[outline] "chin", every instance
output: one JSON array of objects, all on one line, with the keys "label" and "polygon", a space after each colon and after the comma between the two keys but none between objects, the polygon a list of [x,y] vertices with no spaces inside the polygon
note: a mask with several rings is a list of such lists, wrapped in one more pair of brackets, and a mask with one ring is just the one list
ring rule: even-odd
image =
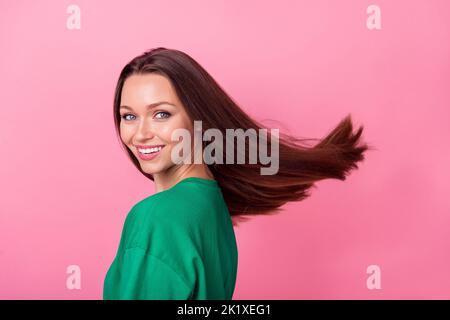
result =
[{"label": "chin", "polygon": [[148,174],[149,174],[153,175],[158,173],[164,170],[161,165],[150,164],[142,163],[141,162],[141,167],[142,171]]},{"label": "chin", "polygon": [[156,169],[151,166],[141,165],[141,167],[142,171],[146,173],[146,174],[150,174],[152,175],[159,172],[160,171]]}]

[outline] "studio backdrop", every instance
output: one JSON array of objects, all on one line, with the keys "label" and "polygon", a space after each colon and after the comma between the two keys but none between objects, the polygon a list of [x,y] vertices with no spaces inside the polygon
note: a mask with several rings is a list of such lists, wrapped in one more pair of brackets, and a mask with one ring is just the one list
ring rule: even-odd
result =
[{"label": "studio backdrop", "polygon": [[373,146],[346,179],[324,179],[316,183],[305,200],[285,203],[278,214],[255,217],[234,227],[239,255],[234,299],[450,299],[450,175],[449,171],[450,101],[450,2],[445,0],[245,1],[194,0],[188,1],[86,1],[16,1],[0,0],[0,95],[2,118],[0,125],[0,299],[101,299],[104,277],[116,253],[124,221],[132,206],[155,192],[155,185],[133,166],[120,144],[114,125],[113,112],[114,92],[122,67],[136,56],[154,48],[162,47],[183,51],[199,62],[244,111],[254,119],[283,133],[302,138],[322,139],[347,116],[351,116],[354,131],[363,126],[361,141]]}]

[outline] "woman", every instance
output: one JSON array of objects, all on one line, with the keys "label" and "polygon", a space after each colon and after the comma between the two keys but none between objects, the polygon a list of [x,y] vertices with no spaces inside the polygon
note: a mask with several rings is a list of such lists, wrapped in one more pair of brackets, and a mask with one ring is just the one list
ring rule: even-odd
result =
[{"label": "woman", "polygon": [[[207,72],[192,58],[179,50],[156,48],[133,59],[122,70],[116,87],[114,103],[114,120],[121,144],[138,170],[155,183],[156,193],[142,200],[132,207],[126,218],[117,254],[105,277],[103,299],[232,299],[237,271],[238,255],[233,227],[251,215],[276,213],[287,201],[299,201],[309,196],[308,191],[317,181],[328,178],[344,180],[350,170],[357,167],[356,163],[364,159],[363,153],[369,148],[366,144],[358,145],[363,127],[353,134],[351,119],[349,115],[330,133],[312,148],[300,144],[305,140],[282,134],[279,139],[260,139],[270,146],[277,144],[279,153],[271,156],[276,156],[279,164],[276,174],[261,175],[263,164],[250,162],[247,154],[244,163],[234,162],[208,164],[191,161],[198,149],[189,144],[192,149],[182,155],[184,162],[174,161],[175,150],[183,140],[172,139],[175,131],[181,129],[194,135],[194,121],[201,121],[203,130],[216,129],[226,137],[226,129],[259,130],[265,128],[245,113]],[[201,141],[202,147],[208,147],[207,141]],[[245,146],[249,147],[249,140],[245,140]],[[227,157],[228,148],[223,155]]]}]

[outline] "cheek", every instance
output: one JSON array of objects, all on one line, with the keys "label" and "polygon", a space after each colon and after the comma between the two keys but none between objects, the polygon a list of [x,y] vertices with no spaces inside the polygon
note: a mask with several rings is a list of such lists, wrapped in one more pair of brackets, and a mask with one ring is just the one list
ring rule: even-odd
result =
[{"label": "cheek", "polygon": [[131,126],[126,126],[121,124],[120,127],[120,136],[123,142],[126,143],[129,141],[132,136],[132,131],[130,127]]},{"label": "cheek", "polygon": [[172,135],[176,129],[188,129],[184,124],[182,121],[174,121],[170,123],[165,123],[163,126],[162,124],[158,130],[158,136],[168,144],[173,144],[177,143],[176,141],[172,141]]}]

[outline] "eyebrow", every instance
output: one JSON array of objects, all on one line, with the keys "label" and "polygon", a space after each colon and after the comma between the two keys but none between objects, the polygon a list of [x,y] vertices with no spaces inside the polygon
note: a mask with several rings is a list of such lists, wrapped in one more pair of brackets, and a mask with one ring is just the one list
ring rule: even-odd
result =
[{"label": "eyebrow", "polygon": [[[162,104],[168,104],[174,106],[175,106],[174,104],[166,101],[161,101],[159,102],[153,103],[146,106],[147,109],[153,108]],[[132,108],[126,105],[121,105],[120,108],[120,109],[124,108],[123,109],[133,110]]]}]

